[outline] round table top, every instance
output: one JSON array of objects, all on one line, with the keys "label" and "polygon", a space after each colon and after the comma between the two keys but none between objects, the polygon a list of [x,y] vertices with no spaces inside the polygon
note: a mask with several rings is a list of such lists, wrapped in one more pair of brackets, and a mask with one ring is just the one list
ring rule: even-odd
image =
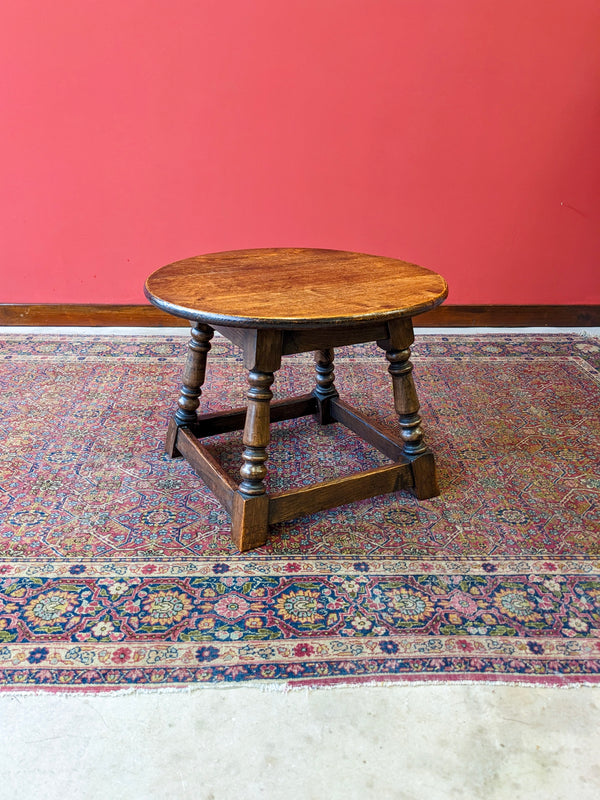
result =
[{"label": "round table top", "polygon": [[416,265],[390,258],[336,250],[273,248],[222,252],[188,258],[163,267],[152,274],[146,282],[145,294],[154,305],[172,314],[214,325],[255,328],[313,328],[364,322],[378,322],[400,317],[410,317],[434,308],[446,298],[448,289],[445,280],[436,273]]}]

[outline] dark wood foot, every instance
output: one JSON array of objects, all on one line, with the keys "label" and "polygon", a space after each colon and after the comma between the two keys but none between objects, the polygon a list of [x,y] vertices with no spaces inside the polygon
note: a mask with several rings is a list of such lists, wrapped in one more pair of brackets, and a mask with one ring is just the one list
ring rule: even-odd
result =
[{"label": "dark wood foot", "polygon": [[177,429],[187,425],[194,425],[197,421],[197,415],[196,411],[200,403],[201,391],[205,378],[207,355],[211,347],[210,341],[214,334],[214,330],[208,325],[198,323],[191,329],[191,338],[188,345],[188,355],[184,369],[177,411],[169,424],[166,443],[166,452],[172,458],[181,456],[176,447]]},{"label": "dark wood foot", "polygon": [[440,490],[438,485],[434,455],[429,450],[421,455],[411,460],[411,466],[414,484],[410,491],[420,500],[428,499],[440,495]]},{"label": "dark wood foot", "polygon": [[338,397],[338,393],[334,385],[334,352],[333,348],[314,351],[314,355],[316,374],[316,386],[312,394],[316,398],[318,406],[315,417],[321,425],[333,423],[335,420],[331,413],[331,400]]},{"label": "dark wood foot", "polygon": [[177,435],[179,428],[173,416],[170,418],[168,425],[165,446],[165,451],[170,458],[180,458],[181,454],[176,447]]},{"label": "dark wood foot", "polygon": [[234,493],[231,511],[231,533],[233,542],[241,553],[265,544],[268,538],[268,525],[269,499],[266,494],[250,497],[244,495],[238,491]]}]

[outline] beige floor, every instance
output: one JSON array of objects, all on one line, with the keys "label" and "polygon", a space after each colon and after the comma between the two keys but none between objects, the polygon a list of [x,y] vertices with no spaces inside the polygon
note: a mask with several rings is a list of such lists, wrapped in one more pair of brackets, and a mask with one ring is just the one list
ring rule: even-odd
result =
[{"label": "beige floor", "polygon": [[591,688],[559,689],[492,686],[430,685],[278,692],[243,687],[126,695],[6,696],[0,697],[0,797],[47,800],[164,799],[215,800],[266,798],[293,800],[360,800],[373,797],[403,800],[519,800],[523,798],[597,800],[600,795],[599,691]]},{"label": "beige floor", "polygon": [[[600,688],[582,687],[567,689],[480,684],[339,688],[325,690],[267,691],[255,687],[204,688],[161,693],[45,695],[0,694],[0,800],[11,798],[45,800],[171,800],[252,800],[256,798],[296,800],[347,800],[377,798],[396,800],[522,800],[598,800],[600,796]],[[87,329],[87,333],[121,333],[115,329]],[[160,332],[187,335],[185,328]],[[129,333],[157,333],[157,329],[140,331],[129,329]],[[587,334],[600,335],[599,329],[587,329]],[[9,329],[27,333],[33,329]]]}]

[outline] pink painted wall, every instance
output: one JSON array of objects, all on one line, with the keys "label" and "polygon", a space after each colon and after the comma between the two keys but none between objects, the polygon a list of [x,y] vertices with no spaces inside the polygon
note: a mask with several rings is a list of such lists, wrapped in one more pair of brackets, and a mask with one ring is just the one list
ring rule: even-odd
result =
[{"label": "pink painted wall", "polygon": [[253,246],[313,246],[352,249],[404,258],[440,270],[451,284],[451,303],[600,303],[600,2],[594,0],[176,0],[5,0],[0,7],[0,302],[144,302],[141,288],[146,274],[162,264],[194,253]]}]

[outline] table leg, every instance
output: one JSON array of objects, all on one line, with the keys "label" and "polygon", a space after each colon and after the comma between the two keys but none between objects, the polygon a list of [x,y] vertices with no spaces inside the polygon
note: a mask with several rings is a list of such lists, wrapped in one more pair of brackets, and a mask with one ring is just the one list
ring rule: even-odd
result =
[{"label": "table leg", "polygon": [[195,423],[197,419],[196,411],[199,406],[201,394],[201,388],[205,379],[207,355],[211,347],[210,341],[214,334],[214,330],[208,325],[196,323],[191,332],[191,338],[188,345],[188,354],[183,373],[181,390],[176,413],[170,420],[167,434],[166,447],[167,454],[173,458],[180,456],[176,448],[177,428]]},{"label": "table leg", "polygon": [[232,538],[239,550],[244,551],[265,544],[268,534],[268,505],[269,501],[264,483],[267,470],[265,463],[268,457],[267,449],[270,439],[270,402],[272,395],[270,387],[274,379],[273,372],[251,370],[248,378],[249,384],[247,412],[243,437],[244,450],[242,454],[243,463],[240,470],[242,480],[234,496],[231,513],[232,521]]},{"label": "table leg", "polygon": [[395,409],[398,415],[404,454],[411,459],[415,483],[414,492],[419,499],[425,499],[439,495],[433,454],[427,448],[424,442],[419,411],[420,405],[412,374],[413,366],[410,360],[411,351],[409,346],[415,341],[411,319],[401,319],[389,324],[390,339],[383,341],[378,341],[378,345],[384,349],[389,366],[388,370],[392,378]]},{"label": "table leg", "polygon": [[314,351],[314,355],[316,374],[316,386],[312,394],[317,398],[318,405],[318,409],[315,416],[321,425],[329,424],[335,421],[330,412],[330,402],[332,398],[339,396],[334,384],[334,352],[333,347],[321,350]]},{"label": "table leg", "polygon": [[281,364],[283,332],[251,329],[247,331],[243,341],[244,364],[248,372],[249,387],[247,408],[243,438],[244,450],[242,456],[243,463],[240,472],[242,480],[233,496],[231,512],[233,542],[241,552],[264,544],[268,537],[269,500],[264,483],[266,473],[267,447],[270,440],[270,402],[272,398],[271,386],[276,372]]}]

